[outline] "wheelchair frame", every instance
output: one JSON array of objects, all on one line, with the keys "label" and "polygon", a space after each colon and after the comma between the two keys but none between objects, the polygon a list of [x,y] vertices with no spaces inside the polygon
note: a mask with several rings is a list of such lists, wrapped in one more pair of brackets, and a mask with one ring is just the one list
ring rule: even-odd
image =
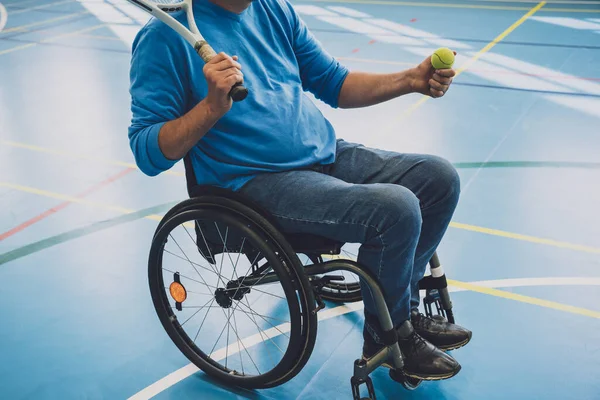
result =
[{"label": "wheelchair frame", "polygon": [[[385,302],[383,291],[379,283],[372,273],[353,260],[333,260],[304,267],[305,273],[310,276],[326,274],[332,272],[343,270],[351,272],[359,276],[369,286],[373,293],[380,325],[384,332],[395,332],[389,311]],[[397,369],[402,369],[404,364],[396,335],[392,334],[396,339],[384,347],[369,359],[357,359],[354,364],[354,374],[351,380],[353,400],[360,400],[360,386],[366,384],[370,399],[376,400],[373,384],[369,375],[376,369],[385,363],[392,365]],[[427,294],[424,298],[425,312],[430,317],[435,315],[432,305],[436,306],[436,314],[445,317],[451,324],[455,322],[447,286],[447,281],[437,254],[435,252],[429,264],[431,275],[425,276],[419,283],[420,289],[425,290]],[[268,274],[259,278],[243,278],[246,286],[260,285],[275,282],[278,278],[273,274]],[[411,390],[415,389],[422,382],[405,376],[401,383],[406,389]],[[317,291],[316,295],[319,306],[312,311],[316,313],[326,306],[320,299]],[[233,286],[231,290],[240,290]]]},{"label": "wheelchair frame", "polygon": [[[306,278],[342,270],[356,274],[372,290],[376,306],[378,319],[387,339],[383,348],[369,359],[357,359],[354,363],[354,372],[350,381],[354,400],[360,400],[360,386],[366,384],[370,399],[376,400],[373,384],[369,375],[377,368],[385,363],[394,367],[395,372],[401,371],[404,365],[396,334],[381,286],[371,272],[353,260],[336,259],[305,266],[301,269]],[[149,262],[149,274],[151,290],[155,307],[163,325],[167,330],[166,319],[161,310],[155,296],[156,285],[154,281],[156,253],[161,244],[156,242],[157,235],[164,226],[181,214],[199,210],[203,207],[215,207],[224,201],[230,203],[229,207],[237,207],[241,210],[252,211],[265,218],[274,230],[280,233],[279,240],[286,242],[284,248],[292,249],[295,257],[301,253],[307,254],[311,251],[310,247],[297,251],[303,244],[301,235],[295,238],[296,250],[289,242],[287,237],[277,227],[267,212],[236,193],[221,189],[201,187],[197,189],[191,199],[175,205],[163,218],[156,229]],[[419,283],[420,289],[425,290],[426,294],[423,300],[425,312],[428,316],[440,315],[454,324],[454,318],[445,275],[436,252],[429,263],[430,275],[424,277]],[[221,293],[228,292],[231,299],[241,290],[241,296],[252,287],[278,281],[277,273],[271,272],[259,277],[238,277],[235,281],[231,281]],[[311,305],[310,313],[314,315],[325,307],[319,288],[322,278],[307,279],[313,292],[315,304]],[[314,250],[326,255],[321,251],[326,250],[326,254],[340,254],[341,244],[322,238],[325,244]],[[400,383],[407,389],[411,390],[420,385],[420,380],[395,373],[396,381],[400,375]],[[269,269],[269,262],[259,268]],[[162,255],[159,255],[160,261],[162,266]],[[311,237],[313,244],[315,236]]]}]

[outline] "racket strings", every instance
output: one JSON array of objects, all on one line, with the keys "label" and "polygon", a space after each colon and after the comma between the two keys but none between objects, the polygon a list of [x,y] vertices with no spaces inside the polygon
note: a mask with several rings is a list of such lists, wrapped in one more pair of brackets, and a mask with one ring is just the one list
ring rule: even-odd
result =
[{"label": "racket strings", "polygon": [[184,3],[180,0],[151,0],[149,1],[158,5],[171,5],[175,4]]},{"label": "racket strings", "polygon": [[180,0],[150,0],[150,2],[155,4],[158,8],[165,12],[170,13],[177,12],[183,9],[187,9],[188,4],[184,1]]}]

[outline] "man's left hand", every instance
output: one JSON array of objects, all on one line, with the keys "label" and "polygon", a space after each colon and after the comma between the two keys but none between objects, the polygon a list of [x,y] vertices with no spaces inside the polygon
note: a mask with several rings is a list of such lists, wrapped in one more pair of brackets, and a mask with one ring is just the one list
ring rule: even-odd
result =
[{"label": "man's left hand", "polygon": [[435,70],[432,66],[431,61],[431,56],[429,56],[411,71],[412,79],[412,91],[436,98],[442,97],[448,90],[456,73],[452,68]]}]

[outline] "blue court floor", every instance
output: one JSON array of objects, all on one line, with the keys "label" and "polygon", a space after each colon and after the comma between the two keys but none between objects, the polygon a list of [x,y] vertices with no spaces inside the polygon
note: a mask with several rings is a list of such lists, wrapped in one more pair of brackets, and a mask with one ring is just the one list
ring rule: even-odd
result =
[{"label": "blue court floor", "polygon": [[[386,369],[372,374],[379,399],[507,400],[512,399],[600,400],[600,29],[600,1],[495,1],[293,0],[294,6],[324,47],[352,70],[388,72],[409,68],[443,45],[458,51],[455,67],[460,73],[446,96],[437,100],[411,95],[363,110],[334,110],[319,104],[342,138],[389,150],[438,154],[454,163],[462,179],[460,206],[438,251],[452,285],[456,321],[474,331],[472,343],[452,353],[464,368],[451,380],[424,384],[410,393],[388,378]],[[148,18],[123,0],[0,0],[0,327],[0,399],[349,399],[353,361],[361,355],[362,303],[329,306],[321,315],[316,347],[306,367],[291,382],[265,391],[231,390],[194,369],[167,336],[156,315],[149,294],[146,268],[152,235],[162,214],[186,196],[183,164],[150,179],[136,169],[126,136],[130,117],[128,82],[131,40]]]}]

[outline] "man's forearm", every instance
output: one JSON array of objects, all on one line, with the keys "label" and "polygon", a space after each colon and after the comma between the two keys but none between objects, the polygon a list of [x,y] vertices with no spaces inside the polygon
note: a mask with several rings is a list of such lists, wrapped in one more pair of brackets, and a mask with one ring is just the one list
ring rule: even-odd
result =
[{"label": "man's forearm", "polygon": [[158,139],[159,147],[166,158],[174,160],[183,158],[187,153],[212,127],[219,119],[221,115],[212,111],[208,104],[204,101],[201,101],[191,110],[181,117],[168,122],[163,125],[159,133]]},{"label": "man's forearm", "polygon": [[413,92],[412,85],[412,70],[407,70],[397,73],[383,74],[360,72],[353,72],[349,73],[344,82],[341,89],[338,104],[340,108],[353,108],[371,106]]}]

